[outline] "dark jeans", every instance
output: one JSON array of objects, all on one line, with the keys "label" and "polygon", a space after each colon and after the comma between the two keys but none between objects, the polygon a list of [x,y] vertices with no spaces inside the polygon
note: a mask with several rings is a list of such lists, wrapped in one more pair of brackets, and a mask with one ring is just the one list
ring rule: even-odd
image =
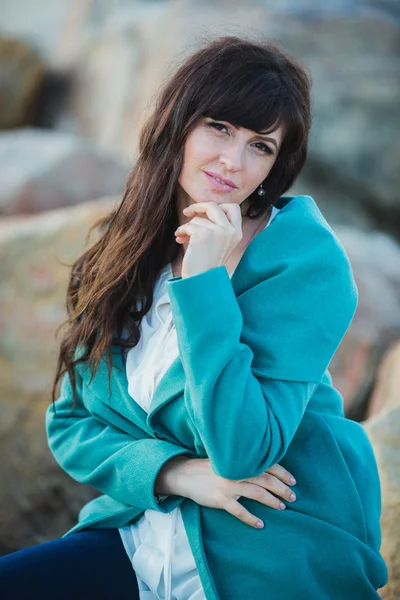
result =
[{"label": "dark jeans", "polygon": [[135,573],[123,545],[117,529],[88,529],[72,535],[28,548],[0,557],[0,599],[5,600],[83,600],[139,600],[139,592]]}]

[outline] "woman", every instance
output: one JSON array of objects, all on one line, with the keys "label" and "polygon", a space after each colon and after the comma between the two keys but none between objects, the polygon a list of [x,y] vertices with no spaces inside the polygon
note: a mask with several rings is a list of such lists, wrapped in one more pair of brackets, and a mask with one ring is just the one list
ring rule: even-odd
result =
[{"label": "woman", "polygon": [[[376,590],[387,582],[387,570],[380,553],[380,486],[374,455],[361,425],[344,418],[342,398],[334,387],[327,367],[351,322],[357,305],[357,290],[345,251],[310,196],[282,196],[293,183],[305,163],[310,122],[309,78],[300,65],[275,45],[228,36],[210,42],[186,60],[161,90],[155,109],[141,133],[138,158],[120,205],[100,223],[102,236],[73,266],[68,293],[69,326],[61,345],[55,385],[63,375],[59,397],[48,409],[46,419],[49,446],[61,467],[77,481],[88,483],[103,493],[80,510],[79,521],[63,538],[4,557],[0,562],[0,583],[12,599],[25,590],[38,590],[42,599],[56,596],[194,600],[230,600],[243,597],[306,600],[379,598]],[[293,482],[296,499],[290,498]]]}]

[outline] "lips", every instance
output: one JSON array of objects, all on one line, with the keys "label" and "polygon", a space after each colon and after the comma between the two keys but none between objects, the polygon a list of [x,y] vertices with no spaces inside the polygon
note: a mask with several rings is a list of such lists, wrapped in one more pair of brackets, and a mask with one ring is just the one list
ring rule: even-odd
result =
[{"label": "lips", "polygon": [[217,173],[213,172],[204,171],[206,175],[207,175],[213,178],[214,179],[217,177],[222,181],[228,186],[233,189],[237,188],[237,187],[234,182],[228,179],[221,176]]}]

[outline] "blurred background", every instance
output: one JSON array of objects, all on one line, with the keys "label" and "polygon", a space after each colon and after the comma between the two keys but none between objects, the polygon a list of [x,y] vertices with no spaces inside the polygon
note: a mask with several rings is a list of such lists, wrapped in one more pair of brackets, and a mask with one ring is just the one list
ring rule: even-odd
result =
[{"label": "blurred background", "polygon": [[345,246],[352,264],[361,297],[355,318],[330,366],[336,388],[342,393],[347,416],[362,423],[373,444],[381,476],[383,504],[382,517],[383,553],[390,569],[390,581],[381,596],[400,599],[400,196],[400,138],[399,134],[400,92],[400,3],[396,0],[276,0],[219,0],[196,2],[192,0],[0,0],[0,511],[0,555],[61,536],[75,523],[78,511],[96,492],[71,480],[58,468],[47,447],[44,424],[59,342],[54,334],[66,316],[64,305],[69,264],[82,252],[89,226],[117,203],[135,159],[140,126],[151,107],[159,87],[179,63],[203,42],[223,34],[268,35],[301,60],[309,68],[313,82],[313,121],[309,158],[301,176],[289,193],[311,194]]}]

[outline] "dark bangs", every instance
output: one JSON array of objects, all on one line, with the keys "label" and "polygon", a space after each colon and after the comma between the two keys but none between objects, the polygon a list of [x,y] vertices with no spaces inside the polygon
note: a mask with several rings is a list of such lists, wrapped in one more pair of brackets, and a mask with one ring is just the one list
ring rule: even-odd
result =
[{"label": "dark bangs", "polygon": [[227,65],[220,61],[206,72],[201,85],[196,90],[196,97],[192,99],[193,105],[197,107],[197,116],[206,116],[218,120],[226,121],[234,125],[265,134],[270,133],[282,126],[284,131],[283,143],[280,152],[287,152],[294,153],[300,149],[307,137],[309,124],[302,106],[301,98],[290,80],[285,81],[284,74],[273,69],[269,70],[267,65],[254,65],[254,56],[249,57],[248,61],[242,56],[241,60],[236,61],[232,59]]}]

